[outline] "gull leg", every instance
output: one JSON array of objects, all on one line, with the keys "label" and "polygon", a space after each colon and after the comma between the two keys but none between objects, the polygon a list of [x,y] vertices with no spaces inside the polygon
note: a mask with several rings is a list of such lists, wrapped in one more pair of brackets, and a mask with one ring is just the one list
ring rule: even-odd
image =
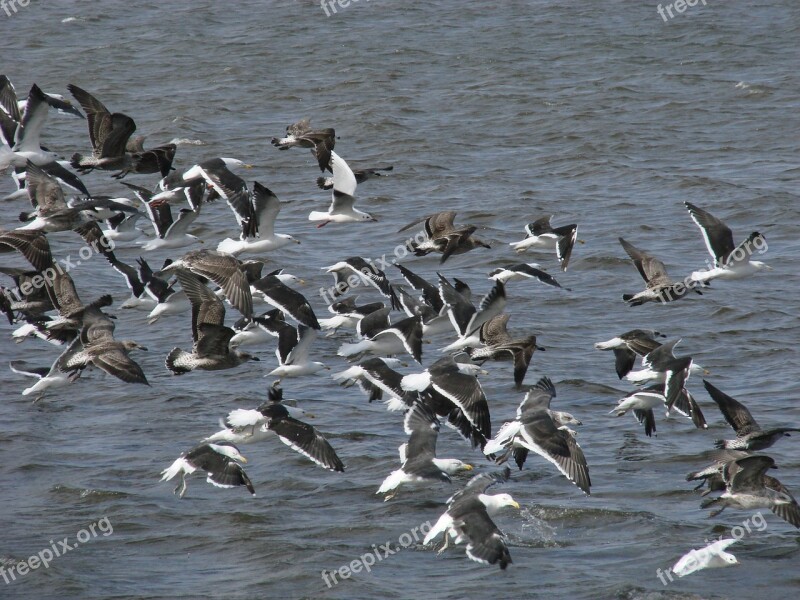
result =
[{"label": "gull leg", "polygon": [[175,493],[178,493],[178,490],[180,490],[179,494],[179,498],[183,498],[186,492],[187,488],[186,478],[186,474],[184,471],[181,475],[181,481],[179,485],[175,489]]},{"label": "gull leg", "polygon": [[449,546],[449,541],[450,537],[449,532],[446,531],[444,536],[445,538],[444,544],[442,546],[437,552],[437,556],[443,553]]}]

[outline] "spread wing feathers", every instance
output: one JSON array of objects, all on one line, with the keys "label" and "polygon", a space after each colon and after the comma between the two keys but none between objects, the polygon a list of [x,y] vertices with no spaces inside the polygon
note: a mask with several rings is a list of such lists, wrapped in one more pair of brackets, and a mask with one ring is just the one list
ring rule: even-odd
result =
[{"label": "spread wing feathers", "polygon": [[191,272],[183,269],[176,270],[176,276],[190,302],[192,309],[192,329],[193,339],[196,343],[199,338],[199,328],[205,324],[220,326],[224,324],[225,310],[223,302],[202,282],[198,276]]},{"label": "spread wing feathers", "polygon": [[268,427],[277,434],[282,442],[297,452],[308,458],[318,465],[333,471],[343,472],[345,467],[333,448],[327,440],[312,426],[291,417],[271,420]]},{"label": "spread wing feathers", "polygon": [[330,165],[333,176],[334,204],[336,201],[336,191],[351,198],[355,195],[357,184],[356,178],[352,170],[349,166],[337,153],[330,151]]},{"label": "spread wing feathers", "polygon": [[707,249],[712,258],[715,260],[716,266],[723,266],[734,249],[733,235],[731,229],[721,221],[706,211],[688,202],[684,202],[686,206],[691,218],[700,229]]},{"label": "spread wing feathers", "polygon": [[702,380],[706,389],[711,397],[719,407],[726,421],[735,431],[738,436],[744,436],[757,431],[761,431],[761,428],[748,409],[741,403],[726,394],[705,380]]},{"label": "spread wing feathers", "polygon": [[623,239],[619,238],[621,244],[634,263],[641,276],[646,283],[648,287],[652,288],[671,283],[664,265],[661,261],[637,248]]}]

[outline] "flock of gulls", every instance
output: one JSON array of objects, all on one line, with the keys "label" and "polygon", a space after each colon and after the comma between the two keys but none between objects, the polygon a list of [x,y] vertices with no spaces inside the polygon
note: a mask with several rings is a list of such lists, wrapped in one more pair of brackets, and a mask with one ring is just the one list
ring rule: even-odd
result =
[{"label": "flock of gulls", "polygon": [[[442,422],[464,439],[463,451],[499,467],[483,469],[447,500],[447,508],[425,538],[425,545],[443,535],[445,546],[465,544],[468,558],[505,569],[512,561],[506,538],[491,518],[496,512],[521,506],[509,493],[487,494],[488,488],[511,480],[510,461],[521,470],[532,453],[542,458],[587,496],[591,489],[590,469],[574,429],[581,421],[558,406],[556,386],[544,375],[526,389],[523,385],[535,352],[545,350],[535,334],[508,329],[507,284],[532,281],[555,293],[568,293],[540,264],[512,261],[514,255],[539,251],[566,272],[578,238],[577,224],[553,226],[548,215],[527,224],[524,239],[508,244],[509,264],[488,274],[486,289],[478,296],[461,279],[439,273],[436,281],[427,280],[400,263],[388,274],[363,256],[344,257],[323,268],[333,277],[327,318],[318,318],[311,303],[297,288],[302,279],[255,257],[301,241],[274,228],[282,203],[270,189],[241,175],[249,165],[238,159],[214,157],[186,168],[175,168],[176,144],[145,148],[132,117],[110,110],[89,92],[71,84],[66,88],[77,103],[34,86],[22,100],[8,79],[0,75],[0,169],[11,170],[18,189],[4,200],[21,204],[20,227],[0,232],[0,252],[19,252],[32,268],[0,267],[5,278],[0,303],[17,343],[29,338],[60,346],[61,351],[50,367],[11,361],[12,371],[36,380],[21,393],[37,399],[79,382],[85,371],[100,370],[124,383],[150,385],[135,357],[142,344],[115,338],[114,297],[105,290],[99,296],[84,279],[80,294],[68,268],[51,252],[49,239],[84,243],[117,271],[132,295],[117,307],[139,310],[148,324],[164,319],[186,323],[183,343],[165,351],[164,367],[175,375],[248,367],[261,360],[254,348],[274,346],[278,365],[266,374],[275,380],[261,406],[232,410],[209,435],[163,470],[162,481],[179,479],[175,493],[184,498],[188,477],[199,470],[214,487],[254,489],[238,447],[274,437],[319,467],[341,473],[346,467],[324,435],[305,421],[305,411],[283,403],[283,380],[327,372],[328,366],[311,358],[320,331],[341,342],[337,353],[350,365],[325,376],[346,387],[358,385],[370,402],[383,401],[408,437],[376,493],[387,501],[407,488],[432,488],[477,469],[463,459],[436,456]],[[716,442],[715,462],[687,476],[705,487],[703,505],[715,510],[767,508],[795,527],[800,527],[800,508],[789,490],[768,473],[776,464],[764,451],[798,428],[760,426],[744,405],[704,379],[704,387],[736,435]],[[706,419],[687,385],[690,377],[708,374],[688,356],[676,354],[677,341],[651,330],[635,329],[596,344],[597,350],[613,352],[617,376],[630,382],[633,390],[610,411],[618,416],[631,412],[649,437],[656,433],[656,411],[678,412],[702,430]],[[770,267],[749,258],[766,242],[757,231],[736,246],[730,228],[704,210],[687,202],[689,217],[698,225],[711,258],[710,268],[692,273],[683,282],[670,279],[663,262],[620,237],[620,244],[645,282],[644,291],[622,297],[631,306],[703,294],[713,282],[743,278]],[[357,185],[392,173],[392,165],[354,170],[335,151],[335,129],[314,129],[305,118],[271,141],[281,151],[297,147],[311,150],[322,174],[314,183],[332,195],[327,210],[313,210],[307,218],[321,228],[330,224],[355,227],[377,219],[356,206]],[[436,255],[441,265],[452,256],[490,248],[476,236],[477,226],[456,222],[456,212],[446,210],[387,231],[414,256]],[[91,148],[66,160],[40,144],[41,132],[50,113],[87,120]],[[479,380],[495,362],[510,363],[507,383],[522,395],[516,414],[500,415],[501,427],[492,426],[490,403]],[[199,249],[192,225],[213,202],[224,201],[232,210],[231,234],[214,249]],[[92,170],[111,173],[119,196],[90,194],[79,176]],[[146,187],[121,180],[131,175],[152,178]],[[152,255],[166,251],[169,258],[156,265]],[[424,354],[425,343],[440,344]]]}]

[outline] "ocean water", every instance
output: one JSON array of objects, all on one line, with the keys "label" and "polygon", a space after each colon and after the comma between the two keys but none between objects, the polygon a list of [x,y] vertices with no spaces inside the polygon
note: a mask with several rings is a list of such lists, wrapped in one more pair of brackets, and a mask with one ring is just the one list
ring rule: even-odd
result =
[{"label": "ocean water", "polygon": [[[682,340],[678,350],[710,370],[709,381],[745,403],[762,424],[798,423],[798,175],[800,6],[787,0],[700,3],[664,22],[655,3],[514,1],[500,3],[356,1],[328,16],[317,2],[46,2],[34,0],[7,16],[0,8],[0,63],[22,96],[34,81],[47,91],[65,94],[68,82],[89,89],[111,109],[131,115],[151,146],[179,139],[178,169],[213,156],[234,156],[255,165],[243,175],[272,189],[284,203],[276,228],[302,240],[267,257],[306,281],[302,289],[321,318],[327,311],[318,290],[333,283],[321,268],[352,255],[393,260],[401,226],[428,213],[452,209],[493,246],[439,263],[436,257],[401,259],[414,272],[434,279],[436,271],[466,280],[478,295],[489,290],[488,271],[518,261],[507,244],[522,238],[525,222],[552,213],[555,225],[578,222],[580,240],[566,274],[549,254],[524,256],[550,270],[570,292],[517,281],[508,286],[512,333],[536,333],[547,352],[536,352],[525,384],[547,374],[558,387],[554,406],[582,419],[578,437],[591,468],[592,497],[585,497],[550,465],[535,456],[502,487],[523,505],[494,519],[509,539],[513,563],[505,572],[469,561],[461,547],[439,555],[411,540],[411,530],[435,521],[464,477],[382,501],[374,490],[398,464],[397,448],[405,439],[398,416],[323,375],[283,380],[285,395],[309,411],[348,467],[344,474],[321,470],[276,441],[242,448],[258,495],[214,488],[195,476],[181,501],[158,473],[215,428],[230,409],[260,404],[276,361],[271,344],[255,348],[262,361],[223,372],[172,376],[163,365],[171,347],[192,345],[188,314],[147,325],[143,312],[116,310],[116,337],[141,341],[150,351],[136,354],[152,387],[127,385],[95,372],[35,404],[19,394],[30,382],[0,367],[0,512],[4,517],[0,554],[6,568],[64,539],[86,541],[49,564],[0,586],[0,598],[535,598],[738,598],[799,593],[800,535],[772,513],[731,549],[742,564],[664,583],[657,577],[685,553],[753,518],[753,513],[729,509],[711,520],[684,475],[705,465],[714,440],[732,434],[696,376],[687,382],[709,421],[708,431],[696,431],[687,419],[657,415],[658,435],[647,439],[636,421],[607,414],[629,387],[616,379],[612,357],[592,345],[634,327],[652,327]],[[706,249],[682,202],[694,202],[729,223],[738,242],[755,229],[766,235],[770,271],[673,304],[628,308],[619,298],[643,285],[615,238],[621,236],[661,258],[675,278],[705,265]],[[378,216],[379,222],[314,228],[306,214],[327,207],[330,193],[316,189],[317,165],[307,150],[276,151],[268,141],[303,116],[319,127],[336,127],[336,151],[353,165],[394,164],[392,176],[359,185],[358,206]],[[514,390],[510,364],[490,363],[483,381],[495,430],[512,416],[523,395]],[[111,292],[118,306],[129,294],[121,277],[96,256],[71,272],[83,301]],[[66,156],[89,149],[85,120],[51,114],[42,143]],[[232,213],[222,202],[205,207],[193,230],[210,247],[237,232]],[[6,323],[0,364],[17,358],[48,366],[61,350],[33,339],[15,346]],[[781,468],[775,474],[792,490],[800,491],[800,457],[796,435],[768,451]],[[388,543],[409,546],[334,584],[321,577]],[[444,427],[438,454],[472,461],[482,473],[493,466]],[[344,333],[316,341],[313,353],[336,373],[348,365],[335,351],[350,336]],[[84,178],[92,193],[118,195],[127,191],[104,172]],[[49,236],[57,257],[77,252],[81,240],[68,231]],[[1,228],[12,228],[26,201],[5,202]],[[425,344],[423,362],[430,365],[448,338]],[[25,266],[19,255],[3,254],[2,265]],[[150,187],[154,176],[132,175],[127,180]],[[118,256],[133,264],[139,250],[121,249]],[[360,290],[362,302],[381,299],[374,290]],[[14,190],[8,177],[0,180],[0,194]],[[155,265],[176,252],[148,256]]]}]

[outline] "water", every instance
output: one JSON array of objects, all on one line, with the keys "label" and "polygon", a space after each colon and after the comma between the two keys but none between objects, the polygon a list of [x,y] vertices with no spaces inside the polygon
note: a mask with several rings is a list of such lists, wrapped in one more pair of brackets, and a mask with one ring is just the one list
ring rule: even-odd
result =
[{"label": "water", "polygon": [[[72,82],[95,93],[110,109],[131,115],[152,146],[180,138],[177,167],[211,156],[235,156],[257,165],[245,175],[268,186],[285,202],[276,227],[303,240],[269,257],[307,281],[304,291],[321,317],[326,309],[316,290],[333,282],[318,268],[354,254],[376,259],[403,241],[398,227],[426,213],[452,208],[495,247],[450,259],[441,271],[465,279],[479,294],[488,290],[487,271],[516,260],[506,244],[522,238],[524,222],[544,214],[556,214],[555,224],[581,223],[569,273],[557,275],[570,294],[524,282],[509,285],[512,331],[537,333],[547,351],[535,355],[526,383],[548,374],[558,386],[557,405],[584,420],[578,436],[592,471],[593,495],[586,498],[542,460],[534,458],[504,487],[524,506],[521,514],[506,511],[495,519],[509,537],[514,564],[505,572],[470,562],[458,548],[440,556],[415,544],[328,588],[320,573],[330,572],[438,517],[453,487],[440,485],[384,503],[374,493],[383,477],[397,466],[397,446],[405,440],[397,416],[323,376],[284,381],[285,392],[312,413],[348,467],[345,475],[318,470],[278,442],[243,448],[258,495],[252,499],[242,490],[217,490],[195,477],[183,502],[157,476],[173,459],[215,429],[218,418],[234,407],[254,407],[263,398],[275,360],[271,346],[258,349],[263,361],[223,373],[170,376],[162,363],[169,348],[191,346],[188,315],[148,327],[141,311],[117,311],[116,336],[142,341],[151,351],[136,355],[153,387],[131,386],[94,374],[35,405],[18,393],[31,382],[2,370],[0,500],[4,522],[0,551],[8,566],[106,517],[114,528],[0,589],[2,598],[162,598],[166,597],[435,598],[715,598],[797,594],[798,533],[771,513],[764,532],[754,531],[732,548],[742,566],[702,573],[664,586],[657,576],[685,552],[742,524],[752,513],[730,510],[710,520],[684,474],[705,464],[713,439],[732,435],[695,377],[688,381],[711,425],[698,432],[685,419],[657,417],[658,436],[648,440],[634,420],[606,414],[628,387],[616,379],[610,354],[593,351],[592,344],[634,327],[652,327],[684,339],[678,349],[712,371],[711,382],[746,403],[762,424],[798,423],[797,238],[798,30],[800,8],[789,0],[697,5],[664,24],[653,3],[453,2],[355,2],[328,18],[317,2],[108,2],[34,2],[0,21],[3,68],[22,94],[34,82],[54,93]],[[642,286],[615,239],[620,235],[661,257],[675,277],[704,265],[706,251],[682,201],[694,202],[729,222],[738,241],[756,228],[767,237],[772,271],[675,304],[627,308],[619,297]],[[329,195],[315,188],[316,164],[307,151],[276,152],[268,139],[305,115],[317,125],[337,127],[337,151],[352,164],[394,163],[393,176],[359,186],[359,205],[380,217],[376,224],[313,228],[306,213],[327,206]],[[120,276],[96,257],[71,273],[84,301],[110,290],[119,304],[128,293]],[[497,362],[484,380],[495,429],[513,414],[522,396],[513,390],[510,365]],[[84,120],[51,116],[43,142],[66,155],[89,149]],[[194,231],[211,247],[236,231],[230,210],[220,202],[205,209]],[[797,442],[793,437],[770,450],[785,485],[800,491]],[[49,365],[60,350],[32,340],[16,346],[7,341],[0,350],[0,363],[16,358]],[[447,430],[440,436],[439,455],[471,460],[484,470],[491,466]],[[336,372],[346,365],[336,354],[341,337],[317,340],[314,352]],[[103,173],[84,179],[94,193],[120,194],[125,190]],[[50,236],[58,257],[78,250],[78,237],[64,232]],[[404,259],[413,271],[432,278],[439,267],[434,258]],[[2,227],[13,227],[24,202],[7,203]],[[427,365],[446,341],[437,339],[423,349]],[[555,259],[529,256],[557,274]],[[19,256],[5,255],[3,264],[24,266]],[[130,176],[130,181],[151,186],[151,176]],[[133,263],[136,250],[120,250],[120,257]]]}]

